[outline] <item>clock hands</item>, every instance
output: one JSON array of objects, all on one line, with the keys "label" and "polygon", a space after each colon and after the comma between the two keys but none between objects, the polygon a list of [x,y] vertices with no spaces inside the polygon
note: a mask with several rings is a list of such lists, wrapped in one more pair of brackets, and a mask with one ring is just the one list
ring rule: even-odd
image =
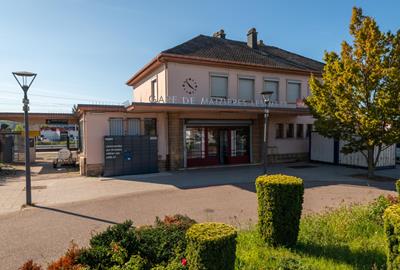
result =
[{"label": "clock hands", "polygon": [[193,86],[189,83],[188,79],[185,80],[185,81],[190,88],[194,90],[195,90]]}]

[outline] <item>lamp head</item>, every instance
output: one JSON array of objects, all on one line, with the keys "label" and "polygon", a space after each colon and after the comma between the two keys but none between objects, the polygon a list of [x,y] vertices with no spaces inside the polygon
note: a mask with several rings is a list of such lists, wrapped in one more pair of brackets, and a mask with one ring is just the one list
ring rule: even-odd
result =
[{"label": "lamp head", "polygon": [[12,72],[12,73],[14,77],[17,81],[21,88],[25,91],[27,91],[33,82],[36,77],[37,74],[35,73],[30,72],[26,71],[21,71],[17,72]]},{"label": "lamp head", "polygon": [[271,96],[275,93],[272,91],[262,91],[261,94],[263,98],[265,104],[268,104],[270,102]]}]

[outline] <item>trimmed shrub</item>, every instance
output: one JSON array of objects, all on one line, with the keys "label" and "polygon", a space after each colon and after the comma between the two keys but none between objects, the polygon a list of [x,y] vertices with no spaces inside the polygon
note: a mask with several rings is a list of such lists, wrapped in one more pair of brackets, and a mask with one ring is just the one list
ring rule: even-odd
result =
[{"label": "trimmed shrub", "polygon": [[398,194],[399,198],[400,196],[400,178],[398,181],[397,179],[395,186],[396,184],[396,190]]},{"label": "trimmed shrub", "polygon": [[387,246],[387,269],[389,270],[400,269],[400,252],[399,248],[400,244],[400,205],[396,204],[398,205],[393,205],[387,208],[384,213],[384,229]]},{"label": "trimmed shrub", "polygon": [[234,269],[236,246],[237,231],[234,227],[226,224],[210,222],[208,223],[202,223],[193,225],[186,233],[187,244],[186,253],[186,257],[188,264],[188,269],[193,270],[230,270]]},{"label": "trimmed shrub", "polygon": [[274,246],[292,246],[296,244],[298,235],[303,199],[304,189],[303,180],[299,178],[285,175],[278,174],[276,175],[265,175],[259,176],[256,180],[256,187],[258,202],[258,228],[261,238],[268,244]]}]

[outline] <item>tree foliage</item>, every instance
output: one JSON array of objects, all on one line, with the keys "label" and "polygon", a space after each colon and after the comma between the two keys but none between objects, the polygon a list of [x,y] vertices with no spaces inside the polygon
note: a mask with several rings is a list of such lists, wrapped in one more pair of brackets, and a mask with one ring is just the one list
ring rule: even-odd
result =
[{"label": "tree foliage", "polygon": [[353,44],[343,41],[340,54],[333,52],[326,52],[324,57],[325,65],[321,79],[311,75],[310,83],[311,95],[307,98],[306,102],[316,120],[315,125],[316,130],[322,135],[347,141],[341,151],[348,153],[360,151],[367,159],[369,171],[369,176],[373,176],[373,171],[379,158],[380,153],[388,146],[400,141],[400,30],[395,34],[389,32],[385,33],[380,30],[375,20],[371,17],[363,15],[361,8],[353,8],[351,21],[349,29],[353,40]]}]

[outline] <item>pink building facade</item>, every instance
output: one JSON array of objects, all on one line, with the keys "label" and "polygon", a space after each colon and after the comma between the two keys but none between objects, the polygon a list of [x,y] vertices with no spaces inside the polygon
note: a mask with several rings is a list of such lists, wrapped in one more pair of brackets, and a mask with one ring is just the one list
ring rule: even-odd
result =
[{"label": "pink building facade", "polygon": [[265,90],[274,92],[269,108],[270,112],[268,128],[268,151],[267,158],[269,162],[282,162],[308,159],[309,136],[313,121],[308,109],[302,100],[309,95],[309,75],[321,76],[323,64],[308,58],[274,47],[265,45],[257,39],[256,29],[250,29],[246,42],[227,40],[223,29],[211,37],[200,35],[178,46],[162,52],[148,64],[129,79],[127,83],[133,90],[133,103],[128,106],[111,106],[79,105],[82,146],[80,159],[82,174],[89,175],[101,175],[104,169],[104,136],[147,136],[157,138],[157,150],[158,170],[173,170],[204,166],[220,166],[236,164],[256,164],[262,162],[263,111],[264,105],[261,92]]}]

